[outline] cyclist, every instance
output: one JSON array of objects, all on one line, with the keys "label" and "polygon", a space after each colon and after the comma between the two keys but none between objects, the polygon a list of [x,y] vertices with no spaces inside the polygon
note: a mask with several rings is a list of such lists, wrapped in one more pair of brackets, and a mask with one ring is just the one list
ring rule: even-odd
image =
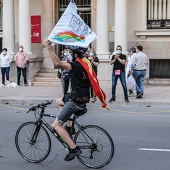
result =
[{"label": "cyclist", "polygon": [[89,87],[90,89],[90,81],[88,77],[87,73],[83,67],[77,60],[83,58],[83,54],[82,51],[77,49],[73,50],[73,62],[67,63],[69,62],[62,62],[59,58],[54,52],[51,46],[51,44],[48,40],[44,40],[43,47],[46,48],[49,54],[51,59],[55,65],[59,66],[64,69],[69,70],[70,70],[71,82],[71,91],[70,100],[64,104],[64,105],[57,115],[55,120],[52,125],[55,130],[56,130],[58,134],[68,145],[70,149],[69,150],[69,154],[65,157],[65,161],[69,161],[73,159],[78,155],[82,153],[82,152],[78,146],[76,146],[74,142],[73,142],[65,128],[63,126],[64,123],[70,118],[72,114],[84,107],[86,106],[86,103],[88,103],[90,98]]}]

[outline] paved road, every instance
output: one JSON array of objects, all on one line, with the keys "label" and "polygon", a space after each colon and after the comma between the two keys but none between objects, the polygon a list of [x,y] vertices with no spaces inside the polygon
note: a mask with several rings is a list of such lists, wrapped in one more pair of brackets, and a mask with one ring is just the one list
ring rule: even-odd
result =
[{"label": "paved road", "polygon": [[[86,115],[79,118],[79,122],[85,125],[88,124],[95,124],[101,126],[109,132],[113,139],[115,146],[115,154],[112,161],[103,169],[110,170],[114,169],[117,170],[169,170],[170,164],[170,137],[169,133],[170,129],[170,107],[147,107],[143,106],[139,107],[118,107],[111,105],[111,110],[110,112],[104,109],[100,108],[98,104],[90,104],[88,113]],[[37,164],[32,164],[25,161],[17,152],[15,145],[15,133],[17,129],[23,122],[36,120],[35,119],[32,113],[24,114],[29,106],[27,105],[0,105],[1,108],[0,113],[0,167],[1,170],[44,170],[48,169],[55,170],[55,169],[60,170],[72,169],[77,170],[84,169],[88,169],[77,160],[65,163],[64,158],[67,153],[59,143],[52,135],[52,150],[48,158],[41,163]],[[56,113],[55,104],[47,108],[47,112],[55,114]],[[49,119],[50,124],[54,119]]]}]

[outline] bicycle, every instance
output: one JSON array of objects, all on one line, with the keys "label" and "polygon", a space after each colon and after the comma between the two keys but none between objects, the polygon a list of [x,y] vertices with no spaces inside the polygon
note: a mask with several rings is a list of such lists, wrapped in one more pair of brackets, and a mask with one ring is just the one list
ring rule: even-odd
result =
[{"label": "bicycle", "polygon": [[[64,142],[53,128],[47,123],[43,117],[48,117],[55,118],[56,116],[49,114],[45,114],[45,108],[52,103],[50,102],[39,104],[30,108],[27,113],[33,110],[35,117],[38,119],[34,122],[27,122],[22,124],[18,129],[15,136],[15,143],[17,150],[22,157],[29,162],[33,163],[37,163],[42,161],[46,159],[50,153],[51,147],[51,140],[47,129],[55,136],[64,147],[64,148],[69,149],[69,146]],[[77,118],[87,112],[87,108],[84,108],[76,113],[68,120],[72,121],[72,127],[70,133],[71,137],[77,146],[81,149],[82,153],[77,156],[78,160],[87,167],[96,169],[101,168],[105,166],[112,160],[114,153],[114,144],[110,135],[101,127],[94,125],[81,126],[77,121]],[[78,131],[73,135],[71,135],[76,124]]]}]

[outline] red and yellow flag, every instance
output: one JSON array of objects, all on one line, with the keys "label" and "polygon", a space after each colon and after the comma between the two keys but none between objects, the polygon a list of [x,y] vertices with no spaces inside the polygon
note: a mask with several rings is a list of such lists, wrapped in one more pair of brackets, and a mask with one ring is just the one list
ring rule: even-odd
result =
[{"label": "red and yellow flag", "polygon": [[94,91],[95,91],[95,93],[99,99],[102,103],[102,107],[106,108],[106,109],[110,110],[106,102],[105,103],[106,97],[106,96],[104,92],[100,87],[95,71],[94,71],[90,62],[87,58],[84,58],[76,60],[81,64],[86,71],[88,75],[89,79]]}]

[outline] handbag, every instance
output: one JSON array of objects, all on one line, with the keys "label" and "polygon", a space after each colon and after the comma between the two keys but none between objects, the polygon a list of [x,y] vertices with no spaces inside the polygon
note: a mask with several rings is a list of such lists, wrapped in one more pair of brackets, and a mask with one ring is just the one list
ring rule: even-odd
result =
[{"label": "handbag", "polygon": [[136,83],[134,78],[131,74],[127,79],[127,81],[126,85],[128,90],[135,90],[136,88]]},{"label": "handbag", "polygon": [[58,70],[57,75],[57,76],[60,80],[61,76],[61,72],[62,71]]}]

